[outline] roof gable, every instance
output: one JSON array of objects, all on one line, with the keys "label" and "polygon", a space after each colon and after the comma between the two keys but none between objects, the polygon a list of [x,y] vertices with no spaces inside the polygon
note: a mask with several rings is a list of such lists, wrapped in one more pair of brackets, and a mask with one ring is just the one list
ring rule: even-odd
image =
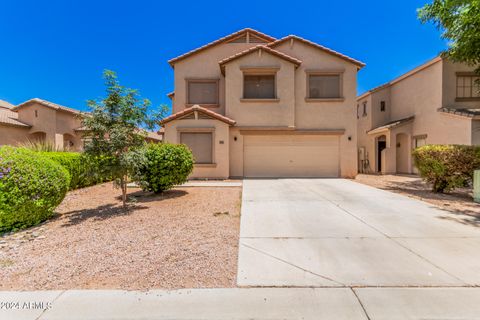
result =
[{"label": "roof gable", "polygon": [[12,109],[14,106],[14,105],[6,101],[2,100],[0,100],[0,108],[8,109]]},{"label": "roof gable", "polygon": [[233,125],[237,122],[227,117],[205,108],[198,105],[193,106],[185,109],[169,116],[160,121],[160,125],[163,125],[174,120],[187,119],[215,119],[223,122],[230,125]]},{"label": "roof gable", "polygon": [[323,46],[295,35],[290,35],[283,38],[277,40],[266,45],[271,48],[273,48],[289,40],[294,40],[299,41],[306,44],[314,47],[328,53],[338,57],[351,63],[358,66],[359,68],[363,68],[365,65],[365,63],[347,56],[329,48]]},{"label": "roof gable", "polygon": [[222,73],[224,70],[224,65],[232,61],[260,50],[268,53],[290,62],[297,66],[301,64],[303,62],[302,61],[296,58],[290,56],[282,52],[275,50],[264,45],[258,45],[256,46],[248,49],[238,53],[219,61],[220,66],[222,69]]},{"label": "roof gable", "polygon": [[75,114],[80,114],[80,111],[78,110],[67,107],[57,104],[41,99],[37,98],[33,98],[16,106],[10,110],[16,111],[21,108],[25,106],[31,105],[33,103],[37,103],[41,105],[55,110],[59,110]]},{"label": "roof gable", "polygon": [[[277,39],[253,29],[249,28],[246,28],[216,40],[198,48],[192,50],[186,53],[169,60],[168,63],[173,67],[175,63],[193,55],[197,53],[212,47],[224,43],[241,43],[244,41],[249,41],[249,43],[268,43],[273,41]],[[253,40],[251,42],[250,38]]]}]

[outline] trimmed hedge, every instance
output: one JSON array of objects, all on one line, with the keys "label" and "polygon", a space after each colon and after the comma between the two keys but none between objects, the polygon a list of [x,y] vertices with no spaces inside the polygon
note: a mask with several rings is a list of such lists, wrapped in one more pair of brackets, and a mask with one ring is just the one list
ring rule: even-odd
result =
[{"label": "trimmed hedge", "polygon": [[17,230],[35,225],[47,219],[53,215],[53,210],[59,205],[66,195],[70,181],[70,176],[66,169],[57,163],[45,157],[40,154],[24,148],[16,148],[9,146],[0,147],[0,233]]},{"label": "trimmed hedge", "polygon": [[432,191],[437,192],[448,192],[457,187],[467,186],[472,182],[474,170],[480,169],[480,146],[452,145],[428,145],[418,148],[413,151],[413,157],[415,165],[418,169],[422,178],[432,185]]},{"label": "trimmed hedge", "polygon": [[69,172],[71,179],[69,189],[71,190],[85,187],[113,180],[109,172],[110,160],[106,157],[101,157],[93,158],[87,157],[82,154],[74,152],[41,152],[42,155],[60,164]]},{"label": "trimmed hedge", "polygon": [[194,161],[193,156],[188,146],[165,143],[156,144],[152,143],[147,146],[145,154],[146,158],[146,162],[141,170],[141,185],[144,190],[160,193],[171,188],[176,185],[186,182],[188,177],[192,171]]}]

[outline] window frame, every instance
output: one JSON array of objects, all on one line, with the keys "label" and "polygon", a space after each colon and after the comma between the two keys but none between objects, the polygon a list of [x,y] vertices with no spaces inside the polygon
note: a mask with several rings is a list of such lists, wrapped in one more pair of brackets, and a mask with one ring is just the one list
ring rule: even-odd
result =
[{"label": "window frame", "polygon": [[[244,69],[242,76],[242,94],[240,100],[242,102],[278,102],[279,100],[277,92],[277,74],[278,68],[270,69],[272,68],[259,69],[255,69]],[[273,94],[274,92],[273,98],[245,98],[245,76],[273,76]]]},{"label": "window frame", "polygon": [[368,116],[367,107],[367,103],[365,100],[362,105],[363,109],[362,113],[362,117],[366,117]]},{"label": "window frame", "polygon": [[[475,87],[474,78],[478,78],[480,79],[479,75],[473,72],[456,72],[455,93],[455,101],[480,101],[480,93],[478,97],[473,95],[473,91]],[[470,96],[466,97],[459,97],[459,78],[470,78]]]},{"label": "window frame", "polygon": [[380,112],[385,112],[386,110],[386,103],[383,99],[381,102],[380,100]]},{"label": "window frame", "polygon": [[[306,70],[306,86],[305,101],[308,102],[336,102],[336,101],[340,102],[345,100],[344,95],[344,81],[343,77],[344,73],[344,70]],[[310,76],[331,76],[339,76],[339,97],[321,98],[310,98]]]},{"label": "window frame", "polygon": [[425,144],[423,145],[427,145],[427,134],[423,134],[421,135],[417,135],[412,137],[413,142],[412,144],[413,148],[411,149],[415,149],[419,147],[417,145],[418,141],[419,140],[425,140]]},{"label": "window frame", "polygon": [[[190,107],[194,105],[199,105],[203,107],[208,107],[212,108],[219,107],[220,105],[220,79],[218,78],[186,78],[185,80],[186,90],[185,106]],[[191,103],[189,99],[189,84],[193,82],[194,83],[215,83],[216,87],[216,103],[212,104],[207,104]]]},{"label": "window frame", "polygon": [[211,133],[212,152],[211,159],[211,163],[198,163],[194,162],[194,167],[216,167],[215,156],[215,128],[178,128],[177,131],[177,140],[181,145],[182,143],[182,133]]}]

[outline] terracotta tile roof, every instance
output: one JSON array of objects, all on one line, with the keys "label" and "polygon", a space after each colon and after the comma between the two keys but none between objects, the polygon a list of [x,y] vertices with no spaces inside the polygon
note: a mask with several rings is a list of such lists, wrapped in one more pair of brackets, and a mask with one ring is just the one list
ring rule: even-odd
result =
[{"label": "terracotta tile roof", "polygon": [[310,45],[317,48],[348,61],[360,67],[361,68],[365,66],[365,63],[362,62],[345,55],[316,43],[305,39],[295,35],[289,35],[287,36],[282,38],[268,44],[266,45],[269,47],[274,47],[288,40],[292,39],[297,40]]},{"label": "terracotta tile roof", "polygon": [[[156,140],[160,141],[163,140],[163,132],[160,132],[144,131],[145,134],[147,139]],[[84,126],[83,126],[73,130],[79,132],[85,132],[89,130]]]},{"label": "terracotta tile roof", "polygon": [[38,103],[46,107],[48,107],[56,110],[60,110],[76,114],[82,113],[78,110],[67,107],[38,98],[33,98],[14,107],[12,110],[16,111],[20,108],[24,106],[28,105],[32,103]]},{"label": "terracotta tile roof", "polygon": [[2,100],[0,100],[0,108],[11,109],[15,106],[14,105],[6,101]]},{"label": "terracotta tile roof", "polygon": [[216,40],[179,56],[169,60],[168,62],[172,67],[175,63],[192,55],[199,52],[224,42],[232,39],[242,34],[242,33],[249,32],[260,38],[264,39],[268,42],[274,41],[275,38],[250,28],[247,28],[240,30],[231,34]]},{"label": "terracotta tile roof", "polygon": [[169,116],[160,121],[160,125],[164,125],[164,124],[184,116],[194,112],[194,111],[198,111],[218,120],[226,123],[230,125],[233,125],[237,122],[227,117],[200,106],[199,105],[195,105],[193,106],[185,109]]},{"label": "terracotta tile roof", "polygon": [[438,56],[434,58],[411,70],[388,82],[373,88],[363,93],[357,97],[357,101],[366,97],[372,93],[373,93],[382,89],[390,86],[410,76],[415,74],[420,71],[440,61],[442,61],[442,56]]},{"label": "terracotta tile roof", "polygon": [[146,134],[146,138],[151,140],[162,141],[163,139],[163,135],[156,132],[147,131]]},{"label": "terracotta tile roof", "polygon": [[463,108],[445,107],[439,108],[438,111],[440,112],[457,115],[460,116],[468,117],[469,118],[480,117],[480,105],[479,108]]},{"label": "terracotta tile roof", "polygon": [[414,119],[415,117],[416,116],[412,116],[398,120],[391,121],[386,124],[370,130],[366,132],[369,134],[375,133],[390,129],[406,123]]},{"label": "terracotta tile roof", "polygon": [[236,59],[249,54],[258,50],[263,50],[273,55],[277,56],[294,64],[297,66],[301,64],[303,62],[302,61],[296,58],[290,56],[282,52],[272,49],[265,45],[257,45],[257,46],[250,48],[235,54],[220,61],[219,62],[220,66],[222,67],[229,62]]},{"label": "terracotta tile roof", "polygon": [[171,100],[172,98],[175,94],[175,93],[173,90],[171,93],[170,91],[167,95],[167,98],[168,96]]},{"label": "terracotta tile roof", "polygon": [[0,124],[5,125],[17,126],[22,127],[28,128],[32,126],[18,120],[18,114],[15,112],[5,108],[0,108]]}]

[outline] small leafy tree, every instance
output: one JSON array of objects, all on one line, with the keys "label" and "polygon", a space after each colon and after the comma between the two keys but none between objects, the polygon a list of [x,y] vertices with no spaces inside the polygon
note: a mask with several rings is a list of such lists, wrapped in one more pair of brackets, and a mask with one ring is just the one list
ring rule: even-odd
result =
[{"label": "small leafy tree", "polygon": [[434,0],[431,4],[427,4],[422,8],[418,10],[419,19],[424,23],[429,22],[433,22],[435,26],[443,31],[442,38],[446,39],[450,41],[448,50],[443,53],[444,56],[449,58],[455,62],[462,62],[477,67],[476,72],[480,75],[480,0]]},{"label": "small leafy tree", "polygon": [[138,166],[145,162],[144,148],[146,132],[143,128],[153,128],[158,119],[166,113],[167,108],[163,105],[158,112],[153,114],[149,112],[150,101],[146,99],[141,99],[137,90],[124,87],[119,84],[116,73],[106,69],[103,75],[105,82],[107,96],[99,101],[91,100],[87,102],[92,112],[83,117],[83,124],[87,129],[85,151],[88,156],[97,157],[107,157],[112,159],[108,169],[114,179],[115,185],[121,188],[123,206],[126,207],[127,193],[128,177],[138,171]]}]

